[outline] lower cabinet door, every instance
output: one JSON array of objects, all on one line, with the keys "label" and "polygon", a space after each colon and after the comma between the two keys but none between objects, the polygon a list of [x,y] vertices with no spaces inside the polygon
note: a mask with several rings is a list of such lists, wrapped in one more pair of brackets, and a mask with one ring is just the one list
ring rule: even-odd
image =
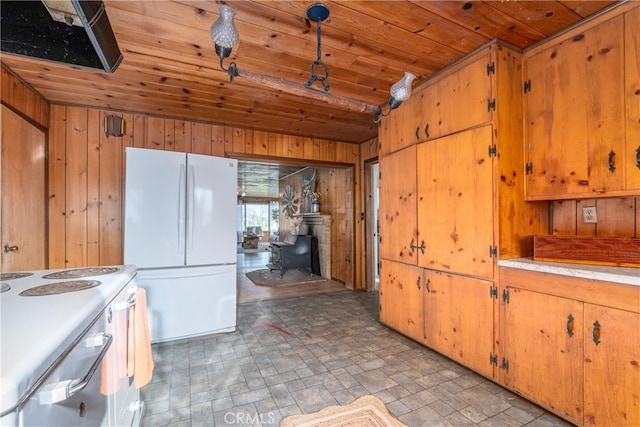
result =
[{"label": "lower cabinet door", "polygon": [[494,353],[494,329],[493,325],[495,300],[491,295],[492,282],[453,274],[427,270],[425,274],[425,344],[437,351],[481,374],[493,378],[494,368],[490,361],[490,355]]},{"label": "lower cabinet door", "polygon": [[504,371],[505,384],[517,392],[556,413],[579,424],[583,423],[583,303],[569,299],[528,291],[513,287],[506,287],[507,298],[503,298],[501,324],[503,331],[503,358],[497,363]]},{"label": "lower cabinet door", "polygon": [[380,312],[380,322],[419,342],[423,341],[424,324],[423,317],[423,297],[422,292],[424,281],[421,268],[392,261],[383,260],[381,264],[379,296]]},{"label": "lower cabinet door", "polygon": [[585,303],[584,310],[584,347],[585,403],[584,426],[640,426],[640,314]]}]

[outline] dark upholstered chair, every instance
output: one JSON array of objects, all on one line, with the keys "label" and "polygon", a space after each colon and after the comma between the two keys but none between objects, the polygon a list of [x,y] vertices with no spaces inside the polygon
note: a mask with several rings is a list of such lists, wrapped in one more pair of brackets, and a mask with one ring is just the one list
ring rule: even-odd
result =
[{"label": "dark upholstered chair", "polygon": [[311,249],[312,247],[311,240],[315,236],[296,235],[298,236],[287,236],[286,240],[282,242],[274,242],[270,243],[271,258],[270,263],[266,265],[271,271],[279,269],[281,278],[287,270],[299,268],[306,269],[311,273]]}]

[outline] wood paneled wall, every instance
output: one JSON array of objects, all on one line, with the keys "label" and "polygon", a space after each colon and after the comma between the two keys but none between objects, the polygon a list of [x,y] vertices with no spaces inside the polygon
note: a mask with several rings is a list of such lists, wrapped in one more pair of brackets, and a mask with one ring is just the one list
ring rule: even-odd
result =
[{"label": "wood paneled wall", "polygon": [[2,102],[13,109],[13,110],[31,120],[45,130],[49,127],[49,103],[41,95],[2,65],[1,70],[1,88],[0,92]]},{"label": "wood paneled wall", "polygon": [[[354,144],[254,131],[208,124],[87,108],[52,104],[49,137],[49,268],[65,268],[95,265],[119,264],[123,262],[124,154],[128,146],[250,159],[288,160],[294,159],[343,164],[357,171],[359,167],[359,148]],[[345,249],[354,247],[353,211],[349,214],[344,203],[326,204],[323,209],[330,209],[336,225],[335,238],[336,258],[332,262],[332,271],[339,272],[338,279],[348,284],[359,283],[352,265],[355,254]],[[352,192],[355,184],[352,180],[346,180],[330,170],[319,182],[321,192]],[[124,137],[107,137],[102,128],[104,117],[112,114],[121,116],[125,123]]]},{"label": "wood paneled wall", "polygon": [[[552,220],[553,229],[551,234],[556,235],[613,237],[640,237],[640,197],[626,197],[622,198],[604,198],[558,201],[552,202],[550,215]],[[582,207],[596,207],[598,223],[584,223],[582,213]]]}]

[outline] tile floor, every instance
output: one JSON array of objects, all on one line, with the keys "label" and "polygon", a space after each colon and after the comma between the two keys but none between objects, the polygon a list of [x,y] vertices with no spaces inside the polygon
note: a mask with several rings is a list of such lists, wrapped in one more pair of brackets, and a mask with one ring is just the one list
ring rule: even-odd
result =
[{"label": "tile floor", "polygon": [[147,406],[143,426],[213,426],[278,425],[280,420],[288,415],[315,412],[329,405],[348,404],[362,395],[374,394],[384,401],[392,414],[409,426],[563,426],[568,424],[562,420],[476,374],[381,325],[377,319],[377,294],[345,291],[249,302],[239,305],[237,332],[153,345],[155,372],[152,382],[142,389],[142,397]]}]

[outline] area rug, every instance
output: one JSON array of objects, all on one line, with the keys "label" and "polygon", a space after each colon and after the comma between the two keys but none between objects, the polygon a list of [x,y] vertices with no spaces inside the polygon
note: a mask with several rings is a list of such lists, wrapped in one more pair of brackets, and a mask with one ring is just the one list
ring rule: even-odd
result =
[{"label": "area rug", "polygon": [[285,418],[280,422],[280,427],[390,427],[405,427],[407,426],[395,418],[389,413],[384,403],[378,398],[374,396],[368,395],[357,399],[349,405],[341,406],[329,406],[313,414],[293,415]]},{"label": "area rug", "polygon": [[260,269],[252,271],[246,273],[246,276],[255,284],[259,286],[269,286],[274,287],[289,286],[325,282],[327,279],[318,275],[312,275],[307,271],[297,269],[287,270],[281,279],[279,270]]}]

